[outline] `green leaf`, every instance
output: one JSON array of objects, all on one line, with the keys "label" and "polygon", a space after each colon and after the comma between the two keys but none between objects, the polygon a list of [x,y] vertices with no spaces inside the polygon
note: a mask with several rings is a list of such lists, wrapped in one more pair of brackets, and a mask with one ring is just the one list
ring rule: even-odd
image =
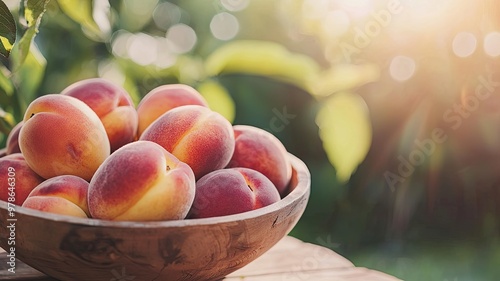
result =
[{"label": "green leaf", "polygon": [[39,25],[41,17],[42,17],[44,12],[45,12],[46,6],[50,0],[24,0],[25,2],[25,7],[24,16],[28,24],[28,27]]},{"label": "green leaf", "polygon": [[329,160],[335,168],[337,172],[337,178],[342,182],[348,181],[352,173],[356,170],[358,165],[365,159],[371,144],[372,136],[372,128],[366,104],[362,98],[355,94],[342,92],[334,95],[324,102],[316,118],[316,121],[319,127],[319,133]]},{"label": "green leaf", "polygon": [[98,37],[102,36],[100,28],[94,20],[93,15],[93,8],[94,0],[57,0],[58,4],[61,9],[65,14],[76,22],[80,24],[83,29]]},{"label": "green leaf", "polygon": [[204,82],[197,87],[197,89],[207,101],[207,102],[212,110],[219,113],[232,123],[234,121],[235,113],[235,104],[232,98],[227,89],[223,87],[220,83],[212,80],[207,80],[209,81]]},{"label": "green leaf", "polygon": [[293,84],[307,90],[307,88],[316,78],[319,72],[319,65],[310,57],[300,54],[290,52],[286,48],[279,44],[271,42],[261,41],[243,40],[241,41],[234,41],[227,44],[214,51],[207,59],[206,64],[206,71],[208,75],[213,76],[223,73],[240,73],[260,75],[274,78],[278,80]]},{"label": "green leaf", "polygon": [[16,71],[24,62],[30,50],[30,46],[34,38],[38,32],[38,28],[39,26],[47,5],[51,0],[24,0],[24,17],[27,23],[27,29],[19,41],[16,48],[15,46],[12,52],[18,52],[18,58],[14,66],[14,71]]},{"label": "green leaf", "polygon": [[6,135],[8,135],[12,129],[16,124],[16,123],[12,114],[3,110],[4,109],[0,108],[0,132]]},{"label": "green leaf", "polygon": [[0,54],[6,57],[8,57],[12,49],[16,39],[16,24],[13,16],[4,2],[0,0]]}]

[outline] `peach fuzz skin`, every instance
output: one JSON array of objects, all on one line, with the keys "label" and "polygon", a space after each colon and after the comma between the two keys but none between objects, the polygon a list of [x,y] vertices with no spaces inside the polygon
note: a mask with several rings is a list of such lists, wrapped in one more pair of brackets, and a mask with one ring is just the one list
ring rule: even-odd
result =
[{"label": "peach fuzz skin", "polygon": [[208,104],[201,94],[193,88],[187,85],[181,84],[170,84],[160,86],[152,90],[143,97],[137,108],[139,118],[139,122],[137,136],[140,137],[146,128],[163,114],[171,109],[185,105],[198,105],[208,107]]},{"label": "peach fuzz skin", "polygon": [[90,215],[94,218],[106,220],[129,221],[151,221],[184,219],[188,212],[195,195],[195,180],[194,175],[190,167],[179,160],[159,145],[148,141],[137,141],[126,145],[114,152],[100,167],[90,182],[88,199]]},{"label": "peach fuzz skin", "polygon": [[22,121],[12,128],[11,132],[10,132],[6,141],[6,154],[20,153],[21,151],[19,145],[19,133],[21,129],[24,122]]},{"label": "peach fuzz skin", "polygon": [[233,168],[229,169],[223,169],[212,172],[199,179],[196,185],[196,193],[194,203],[187,218],[205,218],[229,215],[241,213],[261,208],[279,201],[280,196],[277,190],[270,180],[261,173],[251,169],[245,168]]},{"label": "peach fuzz skin", "polygon": [[135,140],[135,137],[138,125],[138,116],[131,98],[129,94],[122,88],[102,78],[92,78],[75,82],[63,90],[61,94],[74,97],[86,103],[97,115],[101,120],[104,126],[110,143],[111,151],[114,151],[120,147]]},{"label": "peach fuzz skin", "polygon": [[[44,181],[44,180],[29,167],[21,153],[14,153],[0,158],[0,182],[2,183],[0,191],[0,200],[6,201],[18,205],[22,205],[32,190],[38,185]],[[15,196],[9,196],[9,186],[14,185]],[[9,201],[9,198],[13,198],[15,201]]]},{"label": "peach fuzz skin", "polygon": [[73,97],[56,94],[49,94],[36,99],[28,106],[24,118],[24,122],[19,135],[19,145],[28,165],[38,174],[45,179],[66,174],[78,176],[89,181],[99,166],[110,154],[110,145],[104,127],[95,112],[83,102]]},{"label": "peach fuzz skin", "polygon": [[212,171],[223,168],[228,164],[234,150],[234,133],[231,124],[221,115],[205,107],[194,105],[187,105],[172,109],[164,114],[149,126],[143,134],[140,139],[152,141],[159,144],[174,155],[181,161],[186,163],[193,169],[196,179],[200,178],[204,175]]},{"label": "peach fuzz skin", "polygon": [[42,211],[85,218],[89,217],[87,198],[89,183],[83,179],[76,176],[68,175],[62,175],[60,176],[54,177],[43,182],[34,189],[33,189],[23,205],[25,207]]},{"label": "peach fuzz skin", "polygon": [[288,159],[288,155],[285,147],[274,135],[262,129],[256,127],[245,125],[233,125],[235,140],[235,149],[232,158],[227,166],[228,168],[237,167],[243,167],[253,169],[259,171],[270,179],[276,187],[283,198],[286,194],[287,190],[292,174],[292,166]]}]

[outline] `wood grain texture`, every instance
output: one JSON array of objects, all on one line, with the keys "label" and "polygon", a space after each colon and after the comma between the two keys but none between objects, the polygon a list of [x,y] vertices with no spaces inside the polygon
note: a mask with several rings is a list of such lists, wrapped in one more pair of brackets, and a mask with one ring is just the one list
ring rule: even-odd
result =
[{"label": "wood grain texture", "polygon": [[395,281],[399,279],[381,272],[360,267],[356,267],[347,259],[327,248],[312,244],[303,242],[295,238],[287,236],[265,254],[246,266],[228,275],[224,280],[229,281],[243,280],[248,281],[299,281],[303,280],[326,281],[364,281],[368,280],[373,281]]},{"label": "wood grain texture", "polygon": [[[284,280],[312,280],[319,281],[323,280],[352,281],[362,280],[385,281],[395,281],[399,279],[377,271],[356,267],[348,260],[329,249],[315,245],[303,242],[295,238],[287,236],[263,255],[244,267],[232,273],[222,280],[226,281],[247,280],[279,281]],[[51,281],[58,281],[49,277],[18,261],[16,274],[9,273],[4,262],[6,253],[0,253],[0,280]],[[134,276],[129,275],[130,279]],[[141,280],[135,278],[132,280]]]},{"label": "wood grain texture", "polygon": [[[158,222],[116,222],[76,218],[46,213],[20,207],[16,207],[16,257],[32,267],[56,279],[76,281],[80,280],[107,281],[117,279],[122,275],[135,276],[137,280],[217,280],[246,265],[263,254],[290,232],[301,216],[307,204],[310,191],[310,174],[304,163],[290,154],[294,170],[290,192],[284,199],[270,206],[242,214],[214,218]],[[7,249],[8,231],[4,231],[8,224],[7,204],[0,200],[0,247]]]}]

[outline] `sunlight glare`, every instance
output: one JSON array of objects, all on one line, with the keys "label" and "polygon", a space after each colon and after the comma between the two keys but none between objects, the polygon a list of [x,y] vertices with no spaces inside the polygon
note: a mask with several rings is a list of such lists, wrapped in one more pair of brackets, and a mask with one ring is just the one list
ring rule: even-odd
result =
[{"label": "sunlight glare", "polygon": [[327,14],[322,22],[322,26],[324,33],[333,36],[340,36],[347,32],[349,28],[351,23],[349,15],[345,11],[341,10],[333,10]]},{"label": "sunlight glare", "polygon": [[328,12],[330,8],[330,0],[304,0],[302,4],[302,12],[305,18],[313,20],[322,19],[325,17]]},{"label": "sunlight glare", "polygon": [[367,16],[370,12],[373,12],[374,6],[374,1],[372,0],[335,0],[335,1],[340,7],[342,9],[348,12],[352,16],[359,18]]}]

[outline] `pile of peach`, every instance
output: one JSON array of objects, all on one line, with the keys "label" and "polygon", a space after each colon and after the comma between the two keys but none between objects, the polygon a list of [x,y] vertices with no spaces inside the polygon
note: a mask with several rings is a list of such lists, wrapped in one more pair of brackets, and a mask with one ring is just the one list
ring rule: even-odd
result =
[{"label": "pile of peach", "polygon": [[126,90],[99,78],[78,81],[57,94],[47,94],[36,99],[28,106],[23,119],[9,134],[4,154],[0,159],[0,181],[8,184],[0,188],[0,199],[24,207],[60,214],[94,219],[140,221],[167,220],[214,217],[240,213],[260,208],[275,203],[285,196],[291,178],[292,168],[285,147],[277,138],[267,131],[248,125],[233,125],[220,114],[211,110],[202,96],[194,89],[186,85],[174,84],[161,86],[146,94],[136,108]]}]

